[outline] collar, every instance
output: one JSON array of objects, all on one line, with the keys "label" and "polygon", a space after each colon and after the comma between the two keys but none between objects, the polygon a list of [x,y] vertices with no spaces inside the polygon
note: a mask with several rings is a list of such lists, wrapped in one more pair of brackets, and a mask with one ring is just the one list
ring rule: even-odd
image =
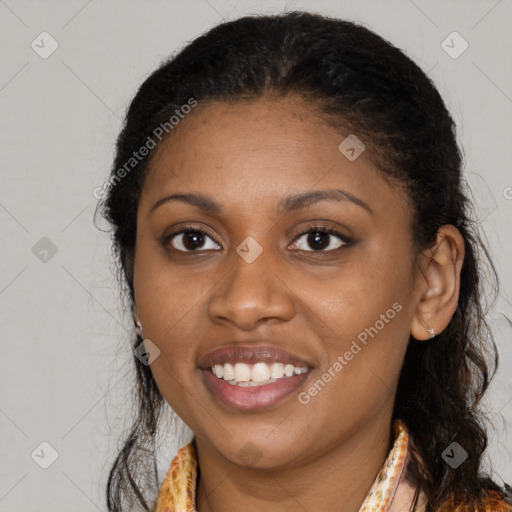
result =
[{"label": "collar", "polygon": [[[193,440],[191,442],[179,449],[171,464],[158,494],[155,512],[197,512],[195,506],[197,471],[197,456]],[[404,468],[409,446],[409,432],[404,422],[397,418],[393,423],[393,429],[395,438],[393,446],[389,453],[387,458],[372,486],[368,492],[359,512],[388,512],[402,475]]]}]

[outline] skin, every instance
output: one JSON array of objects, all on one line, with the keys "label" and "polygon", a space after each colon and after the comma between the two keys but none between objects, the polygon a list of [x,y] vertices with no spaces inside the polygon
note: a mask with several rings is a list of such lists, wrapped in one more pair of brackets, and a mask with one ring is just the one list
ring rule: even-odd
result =
[{"label": "skin", "polygon": [[[321,510],[325,512],[357,512],[391,448],[391,418],[398,379],[408,342],[427,342],[429,326],[439,333],[447,326],[457,304],[464,247],[459,231],[452,226],[442,226],[435,247],[415,255],[412,242],[412,213],[404,193],[389,186],[371,162],[369,149],[351,162],[337,148],[346,135],[328,126],[297,98],[265,98],[241,102],[198,105],[155,151],[139,204],[134,273],[135,300],[145,337],[151,339],[162,351],[150,368],[166,401],[195,434],[200,471],[196,499],[198,512]],[[216,348],[237,343],[270,344],[309,360],[315,368],[304,385],[280,404],[260,411],[239,412],[221,404],[205,385],[198,365],[199,357]],[[296,397],[326,372],[365,328],[373,325],[397,302],[403,307],[306,406]],[[324,200],[282,215],[276,205],[287,195],[331,188],[342,189],[368,204],[373,213],[349,201]],[[170,201],[152,210],[154,203],[174,193],[201,193],[221,204],[222,213],[209,213],[186,202]],[[323,253],[308,243],[308,235],[299,235],[316,222],[354,239],[353,245],[343,244],[335,235],[328,235]],[[203,248],[184,252],[182,234],[167,242],[162,239],[190,223],[207,232]],[[250,235],[264,250],[250,265],[236,253],[237,246]],[[253,466],[245,464],[237,453],[249,442],[260,456]]]}]

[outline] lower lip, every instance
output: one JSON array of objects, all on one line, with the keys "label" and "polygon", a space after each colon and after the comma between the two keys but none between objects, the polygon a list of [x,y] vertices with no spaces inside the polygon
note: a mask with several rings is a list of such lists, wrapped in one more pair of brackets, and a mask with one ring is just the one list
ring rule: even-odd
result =
[{"label": "lower lip", "polygon": [[250,411],[267,408],[276,405],[299,388],[309,376],[311,371],[283,379],[273,383],[258,386],[242,387],[230,384],[226,381],[217,377],[208,369],[202,369],[203,377],[209,390],[225,404],[236,409]]}]

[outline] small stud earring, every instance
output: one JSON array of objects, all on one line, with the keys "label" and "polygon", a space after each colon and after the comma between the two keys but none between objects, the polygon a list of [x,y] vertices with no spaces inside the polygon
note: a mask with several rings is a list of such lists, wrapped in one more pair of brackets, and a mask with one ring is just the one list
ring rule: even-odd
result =
[{"label": "small stud earring", "polygon": [[143,336],[143,328],[138,316],[135,312],[132,313],[135,329],[135,331],[138,336],[142,338]]},{"label": "small stud earring", "polygon": [[430,334],[430,338],[428,339],[431,339],[435,337],[435,329],[433,328],[427,328],[426,331]]}]

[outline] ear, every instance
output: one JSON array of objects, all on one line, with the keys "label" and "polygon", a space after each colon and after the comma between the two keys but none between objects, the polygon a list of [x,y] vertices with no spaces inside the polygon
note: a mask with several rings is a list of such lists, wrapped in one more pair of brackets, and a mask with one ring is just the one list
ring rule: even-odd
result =
[{"label": "ear", "polygon": [[425,340],[443,331],[449,323],[457,307],[460,287],[460,275],[465,254],[464,241],[458,229],[452,225],[442,225],[437,232],[437,239],[434,247],[425,250],[419,257],[420,270],[415,284],[417,304],[411,325],[411,336],[418,340]]}]

